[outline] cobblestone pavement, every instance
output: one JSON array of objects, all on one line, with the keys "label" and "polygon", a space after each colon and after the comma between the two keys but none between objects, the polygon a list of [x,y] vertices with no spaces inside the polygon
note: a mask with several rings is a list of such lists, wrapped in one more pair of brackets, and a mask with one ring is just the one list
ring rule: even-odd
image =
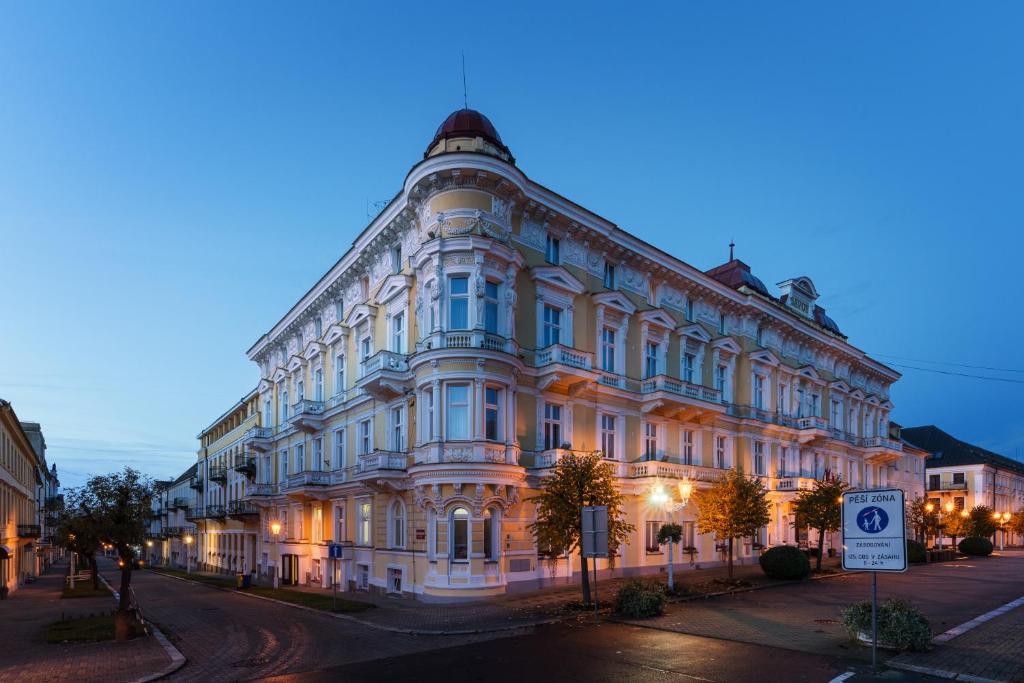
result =
[{"label": "cobblestone pavement", "polygon": [[[311,612],[144,571],[133,574],[133,587],[148,619],[156,623],[189,661],[166,681],[230,681],[249,680],[343,664],[396,656],[479,641],[493,636],[478,635],[456,636],[422,636],[388,633],[323,613]],[[113,563],[104,561],[101,567],[106,577],[113,578]]]},{"label": "cobblestone pavement", "polygon": [[[841,609],[852,602],[870,598],[870,575],[861,572],[813,582],[669,605],[664,616],[630,623],[647,627],[795,650],[865,660],[870,659],[870,650],[850,642],[839,621]],[[879,601],[896,596],[911,601],[929,618],[935,635],[1019,597],[1024,591],[1020,578],[1024,573],[1024,555],[1008,553],[1000,557],[976,558],[912,567],[906,573],[880,574],[878,580]]]},{"label": "cobblestone pavement", "polygon": [[60,599],[67,564],[63,563],[55,566],[33,583],[17,591],[11,599],[0,603],[0,682],[13,681],[23,682],[72,680],[85,683],[135,680],[167,666],[171,660],[157,641],[151,637],[122,642],[59,644],[46,643],[45,636],[47,626],[65,616],[69,618],[109,612],[114,607],[112,598]]}]

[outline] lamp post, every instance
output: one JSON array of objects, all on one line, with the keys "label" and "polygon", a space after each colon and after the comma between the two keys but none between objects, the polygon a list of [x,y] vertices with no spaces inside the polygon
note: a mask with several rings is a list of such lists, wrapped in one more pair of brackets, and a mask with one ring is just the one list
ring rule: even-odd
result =
[{"label": "lamp post", "polygon": [[[930,516],[934,512],[935,508],[934,504],[928,502],[924,507],[926,514]],[[925,536],[927,536],[928,523],[926,519],[925,524]],[[927,538],[924,538],[925,542],[927,541]]]},{"label": "lamp post", "polygon": [[[669,523],[672,523],[672,515],[677,510],[682,510],[687,505],[693,490],[693,484],[686,479],[678,484],[679,502],[675,501],[670,493],[661,485],[655,485],[651,491],[650,498],[653,505],[667,511]],[[674,540],[669,535],[668,544],[668,560],[667,564],[668,574],[668,579],[667,583],[669,592],[674,590],[673,555]]]},{"label": "lamp post", "polygon": [[281,523],[275,520],[270,523],[270,529],[274,537],[275,547],[275,559],[273,579],[273,588],[276,589],[279,587],[279,569],[278,565],[280,560],[280,549],[278,536],[281,529]]},{"label": "lamp post", "polygon": [[995,511],[992,516],[993,520],[999,525],[1000,535],[1000,549],[1001,551],[1005,549],[1005,536],[1006,534],[1004,526],[1009,520],[1012,515],[1008,512],[999,513]]},{"label": "lamp post", "polygon": [[[945,511],[947,516],[951,514],[954,509],[954,505],[952,501],[950,501],[945,504],[943,508]],[[940,550],[944,548],[942,533],[942,519],[940,515],[940,540],[939,547],[940,545]]]},{"label": "lamp post", "polygon": [[185,544],[186,562],[186,573],[190,573],[191,560],[190,559],[190,546],[193,541],[193,537],[190,535],[186,535],[183,539]]}]

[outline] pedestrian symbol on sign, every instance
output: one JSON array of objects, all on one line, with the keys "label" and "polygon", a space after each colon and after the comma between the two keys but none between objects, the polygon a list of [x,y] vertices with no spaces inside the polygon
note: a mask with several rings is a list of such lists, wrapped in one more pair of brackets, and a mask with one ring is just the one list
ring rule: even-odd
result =
[{"label": "pedestrian symbol on sign", "polygon": [[888,515],[884,510],[878,507],[872,506],[864,509],[860,512],[857,518],[857,523],[861,530],[867,533],[878,533],[884,530],[888,525],[889,520]]}]

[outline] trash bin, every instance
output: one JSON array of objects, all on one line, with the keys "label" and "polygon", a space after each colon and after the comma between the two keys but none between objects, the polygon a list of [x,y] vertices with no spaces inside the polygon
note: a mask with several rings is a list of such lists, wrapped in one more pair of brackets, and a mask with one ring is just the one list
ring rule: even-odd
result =
[{"label": "trash bin", "polygon": [[247,589],[251,587],[252,578],[251,574],[245,574],[243,579],[242,586],[243,589]]}]

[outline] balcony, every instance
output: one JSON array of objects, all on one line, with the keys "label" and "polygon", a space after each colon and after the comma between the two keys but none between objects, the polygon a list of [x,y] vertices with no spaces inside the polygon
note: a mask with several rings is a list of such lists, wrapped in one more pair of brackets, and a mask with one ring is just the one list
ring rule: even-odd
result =
[{"label": "balcony", "polygon": [[188,499],[180,497],[175,497],[171,502],[169,507],[172,509],[186,509],[189,507],[189,503]]},{"label": "balcony", "polygon": [[354,470],[354,474],[358,476],[384,472],[403,472],[407,469],[408,457],[406,453],[376,450],[371,453],[358,456]]},{"label": "balcony", "polygon": [[518,448],[507,449],[505,444],[494,442],[480,441],[478,442],[450,442],[442,443],[438,442],[425,444],[415,449],[414,456],[415,465],[424,465],[458,463],[478,463],[519,465]]},{"label": "balcony", "polygon": [[198,491],[202,491],[204,487],[203,481],[201,477],[193,476],[190,480],[190,488]]},{"label": "balcony", "polygon": [[259,516],[259,507],[250,501],[236,500],[229,503],[228,508],[228,516],[236,519],[255,516]]},{"label": "balcony", "polygon": [[560,344],[556,344],[536,351],[534,355],[534,365],[539,368],[551,365],[562,365],[581,370],[593,370],[593,353],[582,351]]},{"label": "balcony", "polygon": [[271,449],[271,441],[274,431],[271,427],[252,427],[243,434],[242,441],[243,446],[259,452],[265,452]]},{"label": "balcony", "polygon": [[254,457],[241,455],[236,455],[233,469],[238,472],[243,474],[250,478],[255,476],[256,472],[256,460]]},{"label": "balcony", "polygon": [[815,483],[815,478],[794,475],[788,475],[775,478],[773,489],[781,492],[805,490],[813,490]]},{"label": "balcony", "polygon": [[405,390],[404,383],[410,377],[407,357],[403,354],[385,350],[381,350],[360,362],[360,377],[356,383],[357,387],[361,388],[376,398],[385,399],[403,394]]},{"label": "balcony", "polygon": [[323,416],[325,405],[323,401],[314,401],[305,399],[298,402],[291,407],[290,413],[289,424],[300,430],[311,432],[319,430],[322,426]]},{"label": "balcony", "polygon": [[418,351],[425,351],[435,349],[483,349],[517,355],[518,347],[515,341],[497,334],[478,330],[437,332],[430,335],[417,345]]},{"label": "balcony", "polygon": [[162,531],[163,535],[169,538],[183,535],[186,531],[185,527],[177,526],[171,526],[165,527]]},{"label": "balcony", "polygon": [[20,524],[17,527],[17,536],[20,538],[39,538],[41,535],[41,529],[40,525]]},{"label": "balcony", "polygon": [[640,409],[646,413],[656,410],[667,416],[673,416],[685,421],[693,420],[705,413],[721,413],[725,411],[725,407],[721,405],[721,391],[664,375],[658,375],[642,381],[640,386],[644,402]]},{"label": "balcony", "polygon": [[310,486],[325,486],[330,484],[330,472],[320,471],[311,471],[307,470],[289,475],[287,481],[286,490],[290,490]]},{"label": "balcony", "polygon": [[210,467],[208,477],[212,481],[216,481],[224,484],[227,479],[227,468],[222,465],[218,465]]},{"label": "balcony", "polygon": [[714,483],[724,478],[730,470],[681,463],[678,458],[672,458],[668,460],[656,460],[628,463],[626,475],[630,478],[665,478],[684,479],[695,482]]},{"label": "balcony", "polygon": [[928,487],[928,491],[967,491],[967,485],[966,481],[962,482],[944,481],[940,481],[938,489],[930,485]]},{"label": "balcony", "polygon": [[205,518],[205,509],[202,507],[193,507],[187,509],[185,513],[185,519],[188,521],[195,521],[200,520]]},{"label": "balcony", "polygon": [[225,516],[225,509],[223,505],[207,505],[205,511],[205,517],[211,519],[223,519]]},{"label": "balcony", "polygon": [[250,484],[246,489],[246,497],[260,497],[273,496],[278,494],[279,488],[278,484],[274,483],[264,483]]}]

